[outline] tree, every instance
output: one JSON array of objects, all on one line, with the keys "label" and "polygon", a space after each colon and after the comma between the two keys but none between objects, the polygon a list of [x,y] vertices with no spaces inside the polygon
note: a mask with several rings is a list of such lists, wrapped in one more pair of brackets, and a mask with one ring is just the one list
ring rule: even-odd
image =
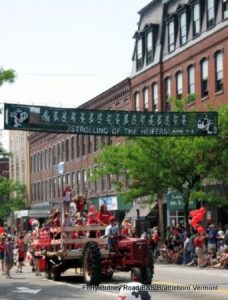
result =
[{"label": "tree", "polygon": [[0,86],[2,86],[5,82],[12,83],[15,81],[16,75],[15,71],[11,69],[5,70],[2,68],[0,68]]},{"label": "tree", "polygon": [[[10,83],[14,83],[16,76],[16,74],[14,70],[12,69],[5,70],[2,68],[0,68],[0,86],[1,86],[6,82]],[[0,157],[4,157],[9,156],[9,155],[3,147],[1,143],[0,144]],[[2,113],[1,109],[0,108],[0,113]]]},{"label": "tree", "polygon": [[[122,191],[126,199],[130,201],[137,197],[147,195],[153,195],[159,193],[165,194],[169,188],[179,192],[183,195],[184,207],[184,213],[187,230],[189,231],[188,217],[189,215],[189,202],[191,199],[198,200],[217,201],[221,204],[223,200],[227,200],[213,194],[205,191],[204,184],[205,180],[212,179],[218,180],[224,184],[227,184],[226,180],[228,171],[228,106],[219,109],[219,129],[218,136],[214,137],[152,137],[132,138],[126,139],[125,143],[121,145],[113,145],[102,150],[96,158],[98,164],[97,173],[99,177],[109,174],[127,175],[130,180],[130,185],[126,191]],[[123,186],[121,179],[116,183],[120,190]]]},{"label": "tree", "polygon": [[16,210],[24,209],[25,207],[24,197],[25,193],[25,186],[17,182],[14,182],[4,177],[0,177],[0,219],[2,219],[7,216],[12,212]]},{"label": "tree", "polygon": [[[12,181],[4,177],[0,177],[0,218],[3,218],[7,216],[12,211],[19,209],[24,208],[25,204],[23,200],[24,196],[25,188],[24,186],[18,183]],[[2,86],[5,82],[12,83],[13,83],[16,77],[16,75],[15,71],[11,69],[5,70],[2,68],[0,68],[0,86]],[[0,145],[0,157],[9,157],[10,155],[3,147],[1,143]]]}]

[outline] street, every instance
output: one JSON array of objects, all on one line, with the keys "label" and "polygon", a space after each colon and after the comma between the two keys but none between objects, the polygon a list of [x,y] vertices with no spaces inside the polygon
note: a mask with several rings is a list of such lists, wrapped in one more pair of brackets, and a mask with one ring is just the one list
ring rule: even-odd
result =
[{"label": "street", "polygon": [[[66,300],[71,299],[94,299],[98,297],[102,300],[108,299],[112,300],[117,299],[118,289],[123,285],[129,282],[130,274],[122,273],[116,273],[112,282],[102,284],[96,291],[96,287],[88,287],[84,285],[82,278],[74,276],[74,270],[70,270],[63,275],[61,281],[57,282],[51,280],[47,280],[44,275],[37,276],[31,271],[31,267],[25,266],[22,274],[17,274],[15,266],[12,271],[12,279],[6,279],[4,275],[0,275],[0,300],[13,300],[21,299],[25,300],[48,299],[53,300],[58,299],[62,299]],[[195,267],[185,267],[177,265],[167,265],[157,264],[155,268],[155,274],[150,293],[152,299],[160,300],[189,299],[193,300],[200,297],[202,299],[228,299],[228,274],[227,270],[203,269],[199,269]]]}]

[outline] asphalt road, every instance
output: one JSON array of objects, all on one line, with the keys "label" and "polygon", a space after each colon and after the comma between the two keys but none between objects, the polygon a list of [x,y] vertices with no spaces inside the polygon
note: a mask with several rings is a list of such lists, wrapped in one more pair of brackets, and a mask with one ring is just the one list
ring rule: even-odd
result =
[{"label": "asphalt road", "polygon": [[[95,290],[95,287],[88,287],[84,285],[82,278],[74,276],[74,270],[67,271],[62,277],[61,282],[55,282],[51,280],[47,280],[44,275],[40,276],[35,276],[30,267],[25,266],[22,274],[17,274],[15,266],[12,272],[12,279],[8,279],[3,275],[0,274],[0,300],[39,300],[48,299],[53,300],[62,299],[66,300],[71,299],[86,299],[113,300],[117,299],[118,291],[119,287],[129,281],[130,274],[122,273],[116,273],[112,282],[100,285],[99,290]],[[162,300],[180,300],[178,299],[194,300],[198,298],[204,300],[228,299],[228,270],[203,269],[199,269],[195,267],[186,267],[174,265],[156,265],[154,279],[151,287],[151,299]]]}]

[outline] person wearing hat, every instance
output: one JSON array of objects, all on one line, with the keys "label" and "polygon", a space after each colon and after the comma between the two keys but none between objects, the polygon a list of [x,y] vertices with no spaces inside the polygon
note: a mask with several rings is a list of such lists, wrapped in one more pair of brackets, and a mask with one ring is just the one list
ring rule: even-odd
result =
[{"label": "person wearing hat", "polygon": [[106,228],[105,233],[105,235],[107,238],[108,247],[109,251],[113,251],[118,253],[119,255],[120,253],[117,247],[117,242],[116,238],[119,234],[119,227],[116,223],[116,220],[114,216],[111,216],[109,220],[109,224]]}]

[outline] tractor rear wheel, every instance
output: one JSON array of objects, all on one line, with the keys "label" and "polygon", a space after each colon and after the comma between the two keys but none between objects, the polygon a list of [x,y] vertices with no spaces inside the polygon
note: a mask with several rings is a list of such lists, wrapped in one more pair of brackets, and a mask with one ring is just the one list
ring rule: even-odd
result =
[{"label": "tractor rear wheel", "polygon": [[102,276],[102,272],[101,255],[99,246],[95,243],[91,242],[86,245],[83,255],[83,272],[84,282],[88,285],[99,285],[101,281]]},{"label": "tractor rear wheel", "polygon": [[136,267],[134,268],[132,268],[131,271],[131,281],[134,282],[138,282],[142,283],[143,279],[142,281],[142,270],[140,268]]}]

